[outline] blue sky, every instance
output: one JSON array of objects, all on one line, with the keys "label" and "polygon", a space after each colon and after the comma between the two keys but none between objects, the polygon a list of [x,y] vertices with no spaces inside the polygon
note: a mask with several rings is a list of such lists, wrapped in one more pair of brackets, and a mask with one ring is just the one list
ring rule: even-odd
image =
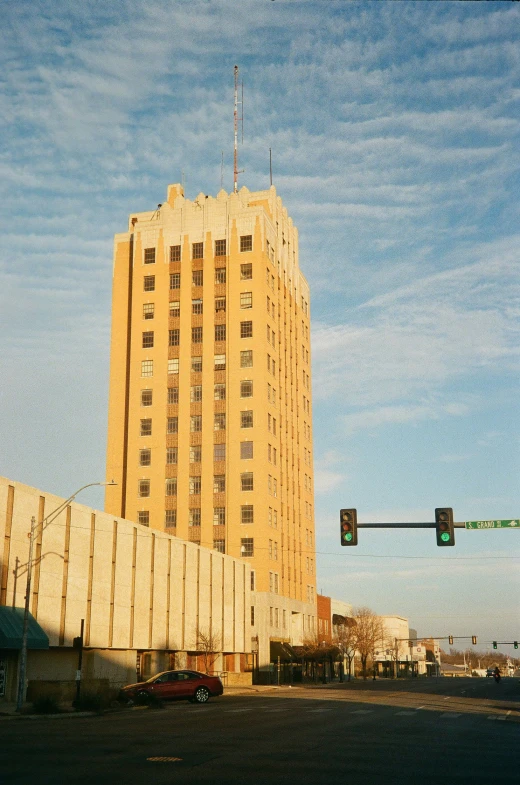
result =
[{"label": "blue sky", "polygon": [[[520,639],[520,532],[458,532],[455,549],[436,548],[434,531],[360,531],[358,548],[340,548],[338,509],[357,506],[360,521],[430,521],[436,506],[453,506],[456,520],[519,517],[519,265],[520,7],[510,3],[345,2],[341,0],[123,0],[118,3],[22,0],[4,7],[0,43],[1,193],[0,322],[5,339],[0,359],[0,474],[65,496],[86,482],[104,478],[113,233],[124,230],[129,212],[150,209],[164,200],[167,184],[185,179],[188,197],[219,191],[223,149],[225,189],[232,188],[233,66],[238,63],[245,87],[241,183],[255,191],[269,185],[269,147],[273,152],[273,180],[300,232],[300,262],[312,290],[314,420],[319,587],[325,593],[382,613],[406,615],[420,634],[479,635],[480,641]],[[80,501],[102,507],[102,494],[95,488]]]}]

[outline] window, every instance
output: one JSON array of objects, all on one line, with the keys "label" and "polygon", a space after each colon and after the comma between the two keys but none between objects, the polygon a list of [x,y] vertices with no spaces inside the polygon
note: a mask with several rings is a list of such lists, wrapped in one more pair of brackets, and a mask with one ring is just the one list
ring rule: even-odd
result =
[{"label": "window", "polygon": [[240,324],[240,338],[249,338],[253,336],[253,325],[252,321],[241,321]]},{"label": "window", "polygon": [[218,383],[214,385],[214,400],[226,400],[226,387],[224,383]]},{"label": "window", "polygon": [[192,372],[196,372],[198,373],[202,372],[202,357],[200,356],[193,356],[191,359],[191,368]]},{"label": "window", "polygon": [[226,426],[226,413],[214,413],[214,430],[217,431],[221,430],[225,430]]},{"label": "window", "polygon": [[165,481],[165,496],[177,496],[177,477],[167,478]]},{"label": "window", "polygon": [[192,508],[189,512],[189,526],[201,526],[201,512],[200,508]]},{"label": "window", "polygon": [[177,447],[168,447],[166,450],[166,464],[170,465],[177,464],[178,460],[178,451]]},{"label": "window", "polygon": [[174,274],[170,274],[170,290],[179,289],[180,287],[180,273],[172,273]]},{"label": "window", "polygon": [[203,300],[200,298],[195,298],[197,299],[192,299],[192,313],[196,315],[199,315],[203,313]]},{"label": "window", "polygon": [[225,284],[226,282],[226,268],[216,268],[215,271],[215,284]]},{"label": "window", "polygon": [[168,417],[167,420],[167,433],[170,434],[178,433],[178,417]]},{"label": "window", "polygon": [[240,251],[243,252],[251,251],[252,249],[252,235],[246,235],[244,236],[240,236]]},{"label": "window", "polygon": [[226,355],[224,354],[220,354],[218,355],[214,355],[214,370],[217,371],[221,371],[225,370],[226,366]]},{"label": "window", "polygon": [[269,324],[267,324],[267,340],[269,344],[271,342],[270,338],[271,334],[271,330]]},{"label": "window", "polygon": [[151,465],[151,449],[147,448],[148,449],[141,449],[139,452],[139,466],[147,466]]},{"label": "window", "polygon": [[253,509],[253,505],[241,505],[241,524],[252,524],[254,521]]},{"label": "window", "polygon": [[240,368],[253,367],[253,351],[251,350],[240,351]]},{"label": "window", "polygon": [[253,382],[249,380],[244,380],[240,382],[240,395],[242,398],[253,397]]},{"label": "window", "polygon": [[222,239],[220,240],[216,240],[215,243],[215,256],[225,256],[226,254],[226,239]]},{"label": "window", "polygon": [[218,526],[224,526],[226,521],[225,508],[223,507],[215,507],[213,514],[213,525]]},{"label": "window", "polygon": [[201,445],[191,445],[190,448],[190,463],[201,463],[201,449],[202,451]]},{"label": "window", "polygon": [[152,434],[152,421],[151,417],[146,419],[140,419],[140,436],[148,436]]},{"label": "window", "polygon": [[142,479],[138,481],[138,497],[150,497],[150,479]]},{"label": "window", "polygon": [[203,242],[192,243],[192,258],[195,259],[202,259],[203,257]]},{"label": "window", "polygon": [[251,626],[254,626],[255,624],[255,606],[250,606],[251,608]]},{"label": "window", "polygon": [[251,584],[250,588],[252,592],[253,591],[255,590],[255,572],[253,569],[251,572]]},{"label": "window", "polygon": [[179,317],[180,315],[180,302],[178,301],[173,301],[169,303],[169,313],[170,317],[175,318]]},{"label": "window", "polygon": [[201,270],[194,270],[192,273],[192,285],[195,286],[203,286],[203,271]]},{"label": "window", "polygon": [[241,538],[241,557],[253,557],[254,553],[254,538]]},{"label": "window", "polygon": [[153,360],[145,360],[141,362],[141,377],[149,377],[153,376]]},{"label": "window", "polygon": [[225,475],[214,475],[214,479],[213,490],[214,493],[221,493],[225,492]]},{"label": "window", "polygon": [[200,327],[192,327],[192,343],[202,343],[203,337],[203,329],[200,325]]},{"label": "window", "polygon": [[253,427],[253,410],[248,410],[246,411],[240,411],[240,428],[249,428]]},{"label": "window", "polygon": [[226,324],[217,324],[214,328],[214,338],[217,342],[226,340]]},{"label": "window", "polygon": [[180,262],[181,260],[181,248],[180,244],[175,246],[170,246],[170,254],[169,261],[172,262]]},{"label": "window", "polygon": [[177,404],[179,400],[179,391],[178,387],[170,387],[168,388],[167,399],[167,403],[171,405],[173,404]]},{"label": "window", "polygon": [[165,528],[172,528],[176,527],[177,517],[177,512],[174,508],[174,510],[165,510]]},{"label": "window", "polygon": [[273,541],[270,539],[268,542],[268,555],[270,559],[272,559],[273,547]]},{"label": "window", "polygon": [[225,540],[223,539],[215,539],[213,543],[213,547],[216,551],[221,553],[225,553]]},{"label": "window", "polygon": [[169,346],[178,346],[180,341],[180,330],[178,329],[172,329],[170,330],[169,331]]},{"label": "window", "polygon": [[140,525],[149,526],[149,511],[139,511],[138,514],[138,522]]},{"label": "window", "polygon": [[144,276],[143,287],[145,292],[146,291],[154,291],[155,289],[155,276],[151,275],[153,276]]},{"label": "window", "polygon": [[154,391],[146,389],[148,390],[142,390],[141,393],[141,406],[151,406],[152,404],[153,396],[153,392]]},{"label": "window", "polygon": [[219,462],[225,460],[226,454],[226,447],[225,443],[221,444],[214,444],[214,461]]},{"label": "window", "polygon": [[240,295],[240,309],[248,309],[252,308],[252,292],[241,292]]},{"label": "window", "polygon": [[276,560],[278,559],[278,543],[275,541],[274,540],[273,547],[273,559]]},{"label": "window", "polygon": [[202,399],[202,386],[200,385],[195,385],[191,387],[190,394],[190,401],[193,402],[200,402]]},{"label": "window", "polygon": [[247,263],[245,264],[241,264],[240,267],[240,276],[241,280],[245,280],[252,279],[252,265],[251,263]]},{"label": "window", "polygon": [[144,264],[151,264],[155,263],[155,248],[148,248],[144,249]]},{"label": "window", "polygon": [[226,298],[224,297],[216,297],[215,300],[215,312],[225,312],[226,310]]},{"label": "window", "polygon": [[253,472],[241,473],[241,491],[253,491]]},{"label": "window", "polygon": [[168,360],[168,364],[167,366],[168,370],[168,374],[178,374],[179,372],[179,358],[172,358]]},{"label": "window", "polygon": [[201,476],[191,476],[189,479],[189,495],[199,495],[201,492]]},{"label": "window", "polygon": [[192,415],[190,418],[190,432],[200,432],[202,429],[202,415]]},{"label": "window", "polygon": [[154,303],[146,303],[144,304],[143,305],[143,319],[145,320],[149,320],[154,318]]},{"label": "window", "polygon": [[253,459],[253,441],[245,441],[241,442],[240,449],[240,459]]}]

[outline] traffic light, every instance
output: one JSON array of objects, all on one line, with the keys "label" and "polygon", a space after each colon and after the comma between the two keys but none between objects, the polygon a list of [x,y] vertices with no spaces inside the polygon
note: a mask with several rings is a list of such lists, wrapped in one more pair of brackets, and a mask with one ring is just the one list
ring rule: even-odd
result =
[{"label": "traffic light", "polygon": [[358,544],[357,533],[357,509],[342,509],[340,512],[340,526],[341,546],[355,546]]},{"label": "traffic light", "polygon": [[472,645],[476,645],[477,643],[477,636],[472,636]]},{"label": "traffic light", "polygon": [[513,644],[515,649],[518,649],[518,641],[514,641]]},{"label": "traffic light", "polygon": [[437,542],[437,546],[453,546],[455,543],[454,533],[453,514],[452,508],[435,508],[435,515],[436,530]]},{"label": "traffic light", "polygon": [[448,640],[450,645],[454,645],[453,644],[454,639],[452,635],[448,636]]},{"label": "traffic light", "polygon": [[493,649],[497,649],[497,641],[493,641],[493,643],[492,641]]}]

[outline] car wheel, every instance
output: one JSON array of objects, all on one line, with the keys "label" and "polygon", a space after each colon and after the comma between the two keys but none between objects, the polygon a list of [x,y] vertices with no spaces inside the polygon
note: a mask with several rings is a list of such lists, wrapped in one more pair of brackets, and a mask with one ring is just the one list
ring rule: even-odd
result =
[{"label": "car wheel", "polygon": [[143,690],[138,692],[137,691],[135,698],[135,702],[141,705],[146,704],[150,702],[150,696],[148,692]]},{"label": "car wheel", "polygon": [[201,686],[202,687],[197,688],[194,694],[193,699],[194,703],[204,703],[208,701],[210,696],[209,690],[205,687]]}]

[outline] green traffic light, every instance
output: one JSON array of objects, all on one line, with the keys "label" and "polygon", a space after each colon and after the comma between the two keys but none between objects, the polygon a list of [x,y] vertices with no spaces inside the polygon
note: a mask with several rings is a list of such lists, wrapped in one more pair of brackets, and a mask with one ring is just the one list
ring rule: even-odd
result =
[{"label": "green traffic light", "polygon": [[448,542],[450,540],[450,536],[449,532],[443,532],[440,536],[442,541],[444,542]]},{"label": "green traffic light", "polygon": [[352,533],[350,532],[346,532],[344,535],[344,539],[349,542],[352,541]]}]

